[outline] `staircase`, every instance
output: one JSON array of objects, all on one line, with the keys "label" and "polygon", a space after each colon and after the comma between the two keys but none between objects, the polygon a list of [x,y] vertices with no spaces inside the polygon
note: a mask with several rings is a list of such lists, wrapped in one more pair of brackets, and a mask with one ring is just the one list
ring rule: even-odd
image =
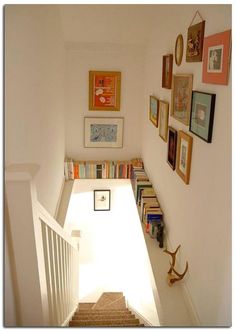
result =
[{"label": "staircase", "polygon": [[126,306],[125,298],[122,292],[106,292],[101,295],[97,303],[80,303],[79,308],[75,313],[72,319],[69,323],[70,327],[130,327],[135,327],[144,326],[144,324],[140,324],[140,322],[130,310]]}]

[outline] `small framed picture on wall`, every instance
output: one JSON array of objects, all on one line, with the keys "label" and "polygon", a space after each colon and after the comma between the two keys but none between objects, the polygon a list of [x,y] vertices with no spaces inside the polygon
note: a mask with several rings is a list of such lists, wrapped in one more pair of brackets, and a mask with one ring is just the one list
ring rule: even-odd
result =
[{"label": "small framed picture on wall", "polygon": [[150,121],[154,124],[154,126],[158,127],[159,108],[159,101],[156,97],[152,96],[150,96],[149,111],[149,117]]},{"label": "small framed picture on wall", "polygon": [[214,116],[215,102],[216,94],[206,93],[205,92],[193,91],[192,96],[192,103],[190,119],[190,125],[189,130],[196,135],[205,141],[211,144],[212,138],[213,124]]},{"label": "small framed picture on wall", "polygon": [[89,110],[102,111],[120,111],[120,101],[121,79],[121,72],[103,71],[89,71]]},{"label": "small framed picture on wall", "polygon": [[205,21],[200,22],[200,23],[193,25],[188,28],[187,40],[186,51],[186,62],[201,62],[202,60],[203,46],[204,35],[205,25]]},{"label": "small framed picture on wall", "polygon": [[163,58],[162,76],[162,87],[164,88],[171,89],[172,82],[172,78],[173,60],[173,54],[167,54],[169,55],[164,55]]},{"label": "small framed picture on wall", "polygon": [[185,183],[185,184],[189,184],[190,176],[191,163],[192,151],[192,146],[193,138],[189,135],[183,131],[180,130],[178,134],[177,156],[176,170],[179,175]]},{"label": "small framed picture on wall", "polygon": [[175,170],[176,162],[176,156],[177,138],[177,130],[171,127],[169,127],[168,130],[168,140],[167,157],[167,161],[170,166],[173,170]]},{"label": "small framed picture on wall", "polygon": [[111,191],[109,190],[94,190],[94,211],[109,211],[110,209],[110,199]]},{"label": "small framed picture on wall", "polygon": [[172,116],[177,120],[181,122],[186,125],[189,125],[189,122],[191,106],[192,87],[193,81],[193,75],[191,74],[175,74],[177,75],[173,75],[172,92],[172,99],[171,116]]},{"label": "small framed picture on wall", "polygon": [[169,103],[161,100],[159,102],[159,134],[162,139],[166,142],[167,142],[168,121],[169,117]]},{"label": "small framed picture on wall", "polygon": [[230,63],[231,41],[231,29],[223,32],[212,35],[204,38],[203,66],[202,77],[202,81],[205,83],[213,84],[228,85],[229,69]]}]

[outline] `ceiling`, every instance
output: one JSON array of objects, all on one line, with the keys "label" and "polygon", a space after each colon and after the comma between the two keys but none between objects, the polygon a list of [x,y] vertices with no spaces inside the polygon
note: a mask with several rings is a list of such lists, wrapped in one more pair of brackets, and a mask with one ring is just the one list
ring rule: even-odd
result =
[{"label": "ceiling", "polygon": [[63,32],[65,41],[75,43],[101,43],[136,44],[142,45],[147,44],[152,25],[156,23],[154,17],[158,6],[158,10],[164,6],[153,5],[92,5],[94,4],[88,5],[79,4],[77,5],[59,5]]}]

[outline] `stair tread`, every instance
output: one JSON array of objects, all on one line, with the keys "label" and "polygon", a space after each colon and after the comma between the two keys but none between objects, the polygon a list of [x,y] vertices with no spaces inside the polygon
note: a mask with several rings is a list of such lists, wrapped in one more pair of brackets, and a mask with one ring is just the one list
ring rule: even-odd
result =
[{"label": "stair tread", "polygon": [[74,315],[72,319],[75,320],[95,320],[116,319],[130,319],[135,318],[135,315],[131,314],[129,315],[97,315],[92,316],[90,315],[81,316],[79,315]]},{"label": "stair tread", "polygon": [[109,320],[99,320],[87,321],[81,320],[83,321],[74,320],[70,321],[70,326],[73,325],[85,325],[89,326],[93,325],[102,326],[105,324],[107,325],[111,325],[115,324],[117,325],[124,324],[131,325],[135,324],[139,325],[140,324],[138,319],[134,318],[135,319],[127,319],[119,320],[115,319]]},{"label": "stair tread", "polygon": [[127,309],[122,309],[118,310],[114,309],[109,310],[105,309],[107,310],[79,310],[81,309],[76,310],[76,315],[77,313],[82,314],[99,314],[116,313],[130,313],[130,311],[126,308]]},{"label": "stair tread", "polygon": [[79,303],[79,309],[83,310],[85,309],[88,310],[86,309],[90,309],[96,304],[94,302],[90,303]]},{"label": "stair tread", "polygon": [[126,307],[125,300],[125,299],[122,292],[104,292],[100,297],[97,302],[93,307],[92,309],[106,309],[112,307],[117,307],[121,308],[122,307]]},{"label": "stair tread", "polygon": [[[109,325],[104,324],[104,325],[101,326],[104,327],[120,327],[118,328],[125,327],[143,327],[146,325],[142,324],[134,324],[130,325],[124,324],[113,324],[111,325],[107,324]],[[68,325],[71,327],[78,327],[78,325]],[[86,325],[79,325],[79,327],[89,327]],[[90,327],[95,327],[98,325],[90,325]]]}]

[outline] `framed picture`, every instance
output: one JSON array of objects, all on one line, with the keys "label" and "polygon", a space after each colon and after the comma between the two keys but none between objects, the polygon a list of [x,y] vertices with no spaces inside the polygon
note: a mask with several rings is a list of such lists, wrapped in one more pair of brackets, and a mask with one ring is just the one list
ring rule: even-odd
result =
[{"label": "framed picture", "polygon": [[176,119],[186,125],[189,125],[189,118],[190,116],[191,102],[192,86],[193,78],[192,74],[181,74],[177,75],[173,75],[172,90],[172,100],[171,115]]},{"label": "framed picture", "polygon": [[166,142],[167,142],[168,121],[169,117],[169,103],[161,100],[159,102],[159,134],[162,139]]},{"label": "framed picture", "polygon": [[217,84],[224,85],[228,85],[229,67],[230,63],[231,41],[231,29],[223,32],[212,35],[204,38],[203,63],[202,80],[205,83]]},{"label": "framed picture", "polygon": [[179,131],[178,137],[177,152],[177,158],[176,171],[186,184],[189,184],[190,174],[191,161],[192,151],[192,144],[193,138],[184,132],[183,131]]},{"label": "framed picture", "polygon": [[177,138],[177,132],[174,128],[170,127],[169,126],[168,133],[168,144],[167,161],[168,163],[173,170],[175,170],[176,160],[176,156]]},{"label": "framed picture", "polygon": [[172,79],[173,60],[173,55],[171,54],[167,55],[164,55],[163,58],[162,77],[162,87],[164,88],[171,89]]},{"label": "framed picture", "polygon": [[155,97],[154,96],[150,96],[149,114],[149,118],[152,123],[157,127],[158,127],[159,108],[159,100]]},{"label": "framed picture", "polygon": [[205,92],[193,91],[192,94],[192,105],[190,119],[190,125],[189,130],[207,142],[210,143],[212,139],[212,134],[214,115],[215,102],[216,94],[206,93]]},{"label": "framed picture", "polygon": [[120,110],[120,100],[121,78],[121,72],[103,71],[89,71],[89,110],[118,111]]},{"label": "framed picture", "polygon": [[110,199],[111,191],[109,190],[94,190],[94,211],[109,211],[110,209]]},{"label": "framed picture", "polygon": [[117,118],[89,117],[85,117],[84,128],[84,137],[85,147],[94,148],[121,148],[123,145],[123,118]]},{"label": "framed picture", "polygon": [[183,54],[183,38],[182,34],[179,34],[177,37],[175,45],[175,63],[179,66],[181,65]]},{"label": "framed picture", "polygon": [[187,40],[186,53],[186,62],[200,62],[202,61],[203,47],[204,34],[205,26],[205,21],[200,22],[200,23],[193,25],[188,28]]}]

